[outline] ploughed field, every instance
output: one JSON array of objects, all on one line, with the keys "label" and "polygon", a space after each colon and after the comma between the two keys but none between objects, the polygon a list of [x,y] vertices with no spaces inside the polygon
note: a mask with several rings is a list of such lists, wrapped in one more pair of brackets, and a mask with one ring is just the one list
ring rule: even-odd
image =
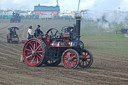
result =
[{"label": "ploughed field", "polygon": [[87,48],[93,54],[94,60],[92,66],[88,69],[83,69],[79,68],[75,69],[68,69],[64,68],[61,63],[59,66],[53,67],[48,67],[43,65],[40,67],[33,67],[29,66],[24,62],[20,62],[20,58],[22,55],[22,50],[24,45],[20,43],[18,44],[11,44],[7,43],[7,39],[6,39],[9,27],[16,26],[20,28],[17,32],[19,36],[20,41],[22,40],[26,40],[26,36],[28,27],[31,25],[33,26],[33,31],[39,23],[41,26],[41,30],[43,30],[45,34],[47,30],[53,27],[54,28],[61,28],[65,26],[71,25],[76,22],[75,21],[61,20],[48,20],[44,21],[38,20],[25,20],[20,23],[11,23],[10,24],[8,20],[1,20],[0,23],[0,85],[22,85],[20,84],[27,85],[128,85],[128,38],[123,37],[123,35],[119,34],[117,36],[114,32],[108,33],[103,34],[103,33],[99,34],[98,32],[94,32],[94,30],[90,30],[91,28],[85,26],[82,24],[87,24],[84,22],[82,23],[81,34],[82,35],[81,40],[85,43],[85,48]]}]

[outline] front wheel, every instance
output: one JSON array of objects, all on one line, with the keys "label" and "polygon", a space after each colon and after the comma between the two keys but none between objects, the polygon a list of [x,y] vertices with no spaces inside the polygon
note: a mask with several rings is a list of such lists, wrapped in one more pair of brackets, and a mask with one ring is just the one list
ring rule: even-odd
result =
[{"label": "front wheel", "polygon": [[64,52],[62,55],[62,62],[64,67],[67,68],[76,68],[78,66],[79,62],[79,55],[77,51],[73,49],[68,49],[65,51]]},{"label": "front wheel", "polygon": [[80,57],[81,55],[80,59],[79,66],[83,68],[88,68],[92,65],[93,61],[93,56],[90,51],[87,50],[87,49],[83,49],[82,48],[81,53]]}]

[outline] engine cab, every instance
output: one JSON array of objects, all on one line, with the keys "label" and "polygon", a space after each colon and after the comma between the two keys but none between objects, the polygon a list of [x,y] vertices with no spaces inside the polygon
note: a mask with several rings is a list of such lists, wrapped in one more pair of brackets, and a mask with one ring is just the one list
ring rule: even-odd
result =
[{"label": "engine cab", "polygon": [[[81,44],[80,37],[80,22],[81,18],[79,16],[76,20],[76,25],[73,26],[75,27],[68,26],[67,28],[67,26],[62,28],[61,33],[56,29],[54,28],[49,29],[46,34],[45,42],[48,46],[53,47],[79,47],[80,42]],[[84,47],[83,44],[84,46],[83,42],[82,45],[81,43],[82,47]]]}]

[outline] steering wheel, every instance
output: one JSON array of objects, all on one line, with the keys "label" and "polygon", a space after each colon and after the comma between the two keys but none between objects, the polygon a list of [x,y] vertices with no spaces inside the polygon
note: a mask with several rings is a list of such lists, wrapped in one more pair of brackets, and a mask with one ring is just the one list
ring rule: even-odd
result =
[{"label": "steering wheel", "polygon": [[47,38],[47,36],[51,36],[52,38],[56,38],[58,34],[59,36],[60,34],[60,33],[57,29],[53,28],[52,28],[48,30],[45,35]]}]

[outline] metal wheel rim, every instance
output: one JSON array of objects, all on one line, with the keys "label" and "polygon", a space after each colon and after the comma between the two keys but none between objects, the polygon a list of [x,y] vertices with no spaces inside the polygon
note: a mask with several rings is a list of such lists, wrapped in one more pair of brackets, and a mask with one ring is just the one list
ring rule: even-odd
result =
[{"label": "metal wheel rim", "polygon": [[78,57],[76,53],[74,51],[68,50],[70,51],[65,52],[63,56],[63,64],[68,68],[73,68],[77,65],[78,61],[78,58],[76,57]]},{"label": "metal wheel rim", "polygon": [[23,50],[24,55],[24,59],[28,65],[34,66],[38,65],[41,61],[42,63],[43,55],[43,48],[40,42],[36,40],[32,39],[34,40],[29,40],[25,45],[24,49]]},{"label": "metal wheel rim", "polygon": [[89,66],[91,62],[91,54],[88,52],[84,50],[83,50],[82,54],[82,58],[80,58],[79,66],[85,68]]}]

